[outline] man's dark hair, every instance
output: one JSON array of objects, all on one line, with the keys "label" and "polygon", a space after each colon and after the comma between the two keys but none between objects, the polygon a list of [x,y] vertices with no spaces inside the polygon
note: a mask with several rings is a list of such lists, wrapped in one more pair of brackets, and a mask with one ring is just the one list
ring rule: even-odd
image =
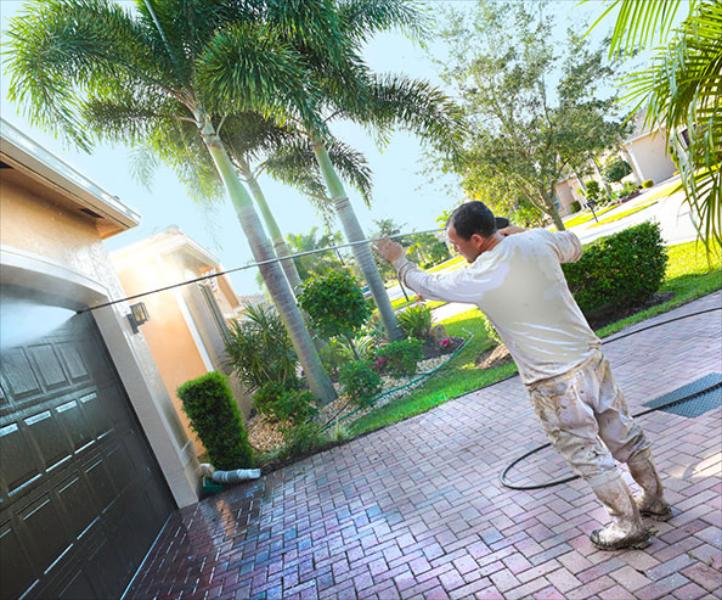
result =
[{"label": "man's dark hair", "polygon": [[457,234],[465,240],[469,240],[473,234],[478,234],[484,237],[491,237],[497,230],[496,221],[492,212],[486,205],[479,201],[470,201],[461,205],[454,210],[448,220],[447,227],[453,225]]}]

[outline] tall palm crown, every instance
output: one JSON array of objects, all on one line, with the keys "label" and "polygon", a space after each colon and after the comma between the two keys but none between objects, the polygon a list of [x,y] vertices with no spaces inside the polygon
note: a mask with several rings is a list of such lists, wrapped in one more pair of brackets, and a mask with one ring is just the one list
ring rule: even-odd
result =
[{"label": "tall palm crown", "polygon": [[[13,20],[9,33],[11,38],[8,64],[12,75],[10,97],[24,106],[31,121],[88,150],[96,139],[109,139],[134,144],[153,139],[157,145],[181,135],[202,141],[229,195],[256,261],[271,259],[274,253],[262,228],[248,192],[237,177],[220,135],[226,117],[250,112],[281,121],[291,110],[325,134],[325,126],[307,106],[318,92],[305,80],[301,54],[293,46],[309,47],[321,57],[323,48],[329,58],[342,54],[334,40],[342,37],[332,1],[247,0],[234,2],[215,0],[137,0],[133,14],[109,0],[52,0],[30,4],[25,14]],[[292,339],[313,392],[325,401],[334,397],[333,388],[319,360],[280,266],[273,262],[260,269]],[[227,64],[219,64],[218,56],[233,57]]]}]

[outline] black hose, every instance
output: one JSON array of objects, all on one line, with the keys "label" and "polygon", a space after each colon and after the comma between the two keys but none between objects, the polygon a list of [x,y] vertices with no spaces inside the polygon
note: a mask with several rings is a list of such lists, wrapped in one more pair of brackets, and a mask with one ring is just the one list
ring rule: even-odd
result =
[{"label": "black hose", "polygon": [[[539,484],[519,485],[508,482],[507,475],[512,469],[525,459],[551,446],[549,442],[527,452],[510,463],[502,472],[500,476],[500,482],[504,487],[514,490],[532,490],[548,488],[578,479],[580,475],[573,475]],[[672,323],[688,318],[720,310],[722,307],[715,307],[690,313],[649,325],[601,342],[604,344],[611,343],[656,327]],[[634,419],[668,407],[685,402],[714,390],[722,387],[722,382],[718,382],[699,391],[632,415]]]}]

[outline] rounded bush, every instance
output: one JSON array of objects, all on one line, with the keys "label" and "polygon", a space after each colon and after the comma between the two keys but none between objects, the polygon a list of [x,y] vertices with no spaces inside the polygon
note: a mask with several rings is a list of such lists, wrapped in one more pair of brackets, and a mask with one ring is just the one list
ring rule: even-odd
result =
[{"label": "rounded bush", "polygon": [[581,205],[579,201],[573,201],[570,205],[570,210],[572,213],[576,213],[580,211],[581,209]]},{"label": "rounded bush", "polygon": [[182,402],[182,406],[190,421],[191,428],[199,437],[208,452],[211,462],[217,470],[229,470],[253,467],[253,451],[249,443],[246,429],[225,376],[216,372],[210,372],[196,379],[187,382],[178,388],[178,395]]},{"label": "rounded bush", "polygon": [[664,278],[667,261],[667,254],[660,232],[659,224],[646,222],[594,242],[585,247],[584,254],[578,262],[563,265],[569,288],[587,319],[619,314],[630,308],[638,306],[652,296],[659,288]]},{"label": "rounded bush", "polygon": [[422,359],[422,342],[417,339],[412,338],[408,339],[392,342],[384,346],[377,351],[376,356],[377,360],[381,359],[383,362],[382,370],[396,377],[412,376],[416,373],[418,361]]},{"label": "rounded bush", "polygon": [[383,384],[380,375],[365,361],[354,361],[341,368],[339,379],[344,393],[355,403],[363,407],[372,405],[373,398],[382,388]]},{"label": "rounded bush", "polygon": [[613,183],[619,182],[626,176],[632,173],[632,168],[626,161],[618,157],[608,164],[604,171],[604,176],[607,181]]},{"label": "rounded bush", "polygon": [[650,188],[654,186],[654,182],[652,179],[648,179],[642,182],[642,188],[646,189]]}]

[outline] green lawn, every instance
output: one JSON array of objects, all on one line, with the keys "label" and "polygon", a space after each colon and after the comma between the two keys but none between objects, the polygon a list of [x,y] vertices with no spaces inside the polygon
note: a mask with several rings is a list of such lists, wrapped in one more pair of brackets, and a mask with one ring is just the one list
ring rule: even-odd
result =
[{"label": "green lawn", "polygon": [[[565,227],[568,229],[588,222],[594,219],[594,216],[590,210],[577,213],[575,216],[564,222]],[[615,205],[611,205],[602,208],[595,211],[597,216],[598,217],[618,207]]]},{"label": "green lawn", "polygon": [[638,205],[610,216],[595,223],[590,227],[596,227],[617,221],[648,208],[658,202],[659,198],[655,199],[649,200]]},{"label": "green lawn", "polygon": [[[462,336],[473,335],[473,339],[462,352],[450,362],[448,366],[411,394],[379,409],[354,422],[350,427],[350,434],[356,435],[378,429],[426,411],[449,400],[492,384],[515,373],[517,368],[512,364],[481,371],[474,365],[479,354],[492,347],[493,343],[487,338],[478,309],[474,308],[449,319],[443,323],[451,335]],[[722,288],[722,262],[719,255],[711,257],[709,264],[703,246],[691,242],[670,247],[666,278],[659,292],[671,292],[675,295],[668,301],[606,326],[596,332],[601,336],[608,336],[625,327],[670,310],[678,306]]]}]

